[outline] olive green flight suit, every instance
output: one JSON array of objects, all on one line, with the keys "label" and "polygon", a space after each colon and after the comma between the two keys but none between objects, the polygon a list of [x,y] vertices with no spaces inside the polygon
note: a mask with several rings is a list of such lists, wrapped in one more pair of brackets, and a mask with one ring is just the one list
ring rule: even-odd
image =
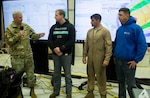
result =
[{"label": "olive green flight suit", "polygon": [[108,63],[112,54],[112,43],[110,33],[108,30],[101,25],[98,29],[97,27],[95,32],[94,28],[90,29],[87,34],[86,40],[84,46],[83,52],[83,56],[84,58],[87,57],[87,66],[88,82],[88,90],[89,92],[94,90],[95,81],[95,77],[96,78],[100,94],[102,95],[106,95],[106,67],[102,66],[103,61],[108,61]]}]

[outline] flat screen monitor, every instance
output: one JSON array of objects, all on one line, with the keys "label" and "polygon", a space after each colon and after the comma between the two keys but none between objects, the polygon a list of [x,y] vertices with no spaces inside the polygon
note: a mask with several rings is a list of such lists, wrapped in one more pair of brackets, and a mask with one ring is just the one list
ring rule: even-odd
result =
[{"label": "flat screen monitor", "polygon": [[90,16],[93,14],[97,13],[101,14],[102,17],[101,24],[109,30],[111,34],[112,41],[114,41],[116,35],[116,31],[119,26],[121,25],[119,20],[118,19],[118,10],[123,7],[127,7],[130,8],[131,14],[132,16],[136,18],[137,22],[137,24],[141,26],[143,28],[147,43],[150,43],[150,0],[75,0],[75,20],[76,36],[76,40],[77,42],[84,41],[86,38],[87,31],[91,28],[92,28],[90,21],[91,21]]},{"label": "flat screen monitor", "polygon": [[15,10],[21,11],[23,14],[23,22],[26,23],[34,29],[36,33],[45,32],[45,36],[39,39],[42,40],[46,40],[48,39],[49,31],[50,27],[54,24],[55,24],[55,10],[59,9],[63,9],[66,13],[66,19],[68,16],[68,1],[66,0],[2,0],[2,6],[4,18],[4,28],[6,31],[6,27],[13,21],[12,14]]}]

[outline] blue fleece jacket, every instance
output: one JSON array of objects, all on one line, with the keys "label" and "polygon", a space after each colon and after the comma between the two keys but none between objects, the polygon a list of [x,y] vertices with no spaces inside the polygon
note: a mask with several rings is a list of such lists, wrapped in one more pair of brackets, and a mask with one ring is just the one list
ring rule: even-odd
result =
[{"label": "blue fleece jacket", "polygon": [[136,62],[137,63],[142,60],[144,56],[147,49],[147,45],[144,34],[142,29],[138,24],[137,26],[136,21],[131,15],[130,17],[126,23],[119,27],[116,33],[116,36],[114,44],[114,57],[115,57],[122,60],[128,61],[132,61],[132,60]]}]

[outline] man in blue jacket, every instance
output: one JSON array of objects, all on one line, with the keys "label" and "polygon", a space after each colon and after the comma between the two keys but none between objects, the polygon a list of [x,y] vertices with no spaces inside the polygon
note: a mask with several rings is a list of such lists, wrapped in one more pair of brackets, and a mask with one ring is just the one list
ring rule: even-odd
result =
[{"label": "man in blue jacket", "polygon": [[114,55],[116,66],[116,71],[119,84],[119,98],[126,98],[126,86],[127,84],[127,88],[130,98],[134,98],[133,92],[132,89],[136,87],[135,78],[136,66],[138,62],[142,60],[145,54],[147,48],[147,44],[144,36],[142,28],[138,25],[137,26],[136,21],[134,17],[130,16],[130,10],[127,8],[121,8],[119,11],[119,19],[122,25],[122,26],[119,27],[116,33],[116,36],[114,44]]}]

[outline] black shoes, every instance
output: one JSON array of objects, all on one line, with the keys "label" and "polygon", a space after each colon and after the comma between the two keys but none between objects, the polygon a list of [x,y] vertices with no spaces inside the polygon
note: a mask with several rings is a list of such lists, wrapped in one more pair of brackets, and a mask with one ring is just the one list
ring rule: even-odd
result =
[{"label": "black shoes", "polygon": [[56,98],[56,96],[60,96],[58,95],[60,94],[52,93],[49,98]]},{"label": "black shoes", "polygon": [[[56,96],[60,96],[58,95],[60,94],[52,93],[49,98],[56,98]],[[72,98],[72,95],[71,94],[67,94],[66,98]]]},{"label": "black shoes", "polygon": [[66,98],[72,98],[72,95],[71,94],[67,94]]}]

